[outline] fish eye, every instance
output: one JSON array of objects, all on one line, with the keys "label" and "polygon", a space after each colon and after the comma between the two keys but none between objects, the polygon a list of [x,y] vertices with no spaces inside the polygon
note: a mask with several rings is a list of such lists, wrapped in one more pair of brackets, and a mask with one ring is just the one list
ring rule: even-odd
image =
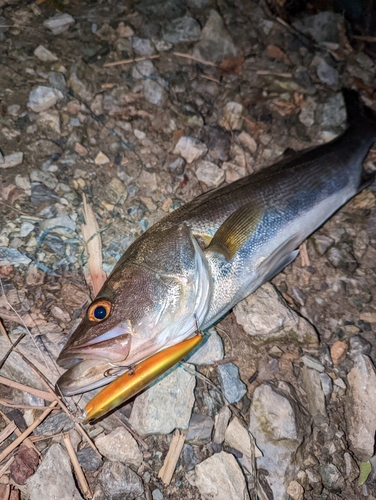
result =
[{"label": "fish eye", "polygon": [[111,312],[112,307],[112,303],[108,300],[104,299],[100,299],[92,304],[89,308],[87,314],[90,321],[96,322],[100,322],[108,318]]}]

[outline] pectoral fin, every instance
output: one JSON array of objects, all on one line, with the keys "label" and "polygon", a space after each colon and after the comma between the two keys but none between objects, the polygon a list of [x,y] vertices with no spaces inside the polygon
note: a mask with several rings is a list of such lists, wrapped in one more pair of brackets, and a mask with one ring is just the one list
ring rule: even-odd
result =
[{"label": "pectoral fin", "polygon": [[261,264],[258,270],[258,273],[263,279],[262,283],[264,283],[271,280],[297,257],[299,253],[299,249],[296,249],[301,242],[300,238],[296,235],[292,237],[268,256]]},{"label": "pectoral fin", "polygon": [[256,230],[263,216],[263,209],[253,202],[249,202],[238,209],[224,221],[215,234],[208,248],[210,250],[223,254],[227,260],[231,260],[234,256]]}]

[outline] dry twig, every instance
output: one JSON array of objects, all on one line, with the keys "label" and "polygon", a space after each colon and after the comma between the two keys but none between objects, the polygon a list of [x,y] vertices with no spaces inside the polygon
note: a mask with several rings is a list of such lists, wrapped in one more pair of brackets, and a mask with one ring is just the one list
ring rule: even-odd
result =
[{"label": "dry twig", "polygon": [[57,404],[57,401],[53,401],[47,408],[24,432],[3,451],[0,455],[0,463],[21,443],[32,433],[34,429],[40,425],[40,424],[54,408]]},{"label": "dry twig", "polygon": [[[6,474],[10,466],[14,460],[14,459],[13,455],[5,464],[0,470],[0,478],[5,474]],[[7,498],[6,495],[5,498]]]},{"label": "dry twig", "polygon": [[0,319],[0,331],[4,336],[7,340],[10,345],[12,345],[12,343],[10,338],[2,322],[1,317]]},{"label": "dry twig", "polygon": [[15,423],[12,420],[0,433],[0,444],[4,441],[14,432],[17,427]]},{"label": "dry twig", "polygon": [[55,395],[53,396],[49,393],[48,392],[33,388],[7,378],[0,376],[0,384],[2,384],[15,389],[18,389],[25,392],[32,394],[45,400],[50,402],[56,400],[56,396]]},{"label": "dry twig", "polygon": [[74,450],[68,432],[63,434],[64,443],[75,471],[78,480],[81,487],[81,490],[85,498],[89,499],[93,496],[86,479],[81,468]]},{"label": "dry twig", "polygon": [[[37,452],[40,457],[41,455],[41,454],[31,441],[30,438],[26,438],[24,441],[24,443],[27,447],[32,448]],[[0,409],[0,414],[5,422],[8,424],[12,422],[10,420]],[[18,437],[21,435],[21,431],[20,431],[17,426],[14,432]]]},{"label": "dry twig", "polygon": [[186,433],[185,431],[181,432],[177,429],[176,429],[173,434],[168,453],[167,454],[163,465],[158,474],[158,477],[162,480],[164,484],[168,485],[171,481],[178,460],[185,441]]},{"label": "dry twig", "polygon": [[308,254],[306,242],[304,242],[300,245],[299,250],[300,248],[301,263],[303,267],[307,267],[310,266],[310,262]]},{"label": "dry twig", "polygon": [[[8,338],[11,344],[11,346],[0,361],[0,370],[13,350],[25,336],[26,334],[24,333],[20,335],[16,341],[12,344],[9,337]],[[1,326],[1,321],[0,324]]]},{"label": "dry twig", "polygon": [[214,67],[218,67],[218,65],[209,61],[202,60],[188,54],[177,52],[173,52],[172,54],[179,57],[185,58],[210,66]]},{"label": "dry twig", "polygon": [[145,60],[154,59],[161,57],[158,55],[151,55],[151,56],[135,58],[131,59],[127,59],[113,62],[106,63],[102,66],[105,67],[111,67],[120,65],[133,63]]}]

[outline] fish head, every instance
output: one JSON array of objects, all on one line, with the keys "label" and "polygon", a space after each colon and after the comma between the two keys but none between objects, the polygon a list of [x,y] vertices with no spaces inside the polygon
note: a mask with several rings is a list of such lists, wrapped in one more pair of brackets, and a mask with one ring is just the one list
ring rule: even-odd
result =
[{"label": "fish head", "polygon": [[94,300],[89,306],[80,324],[68,341],[57,359],[58,364],[68,370],[58,381],[59,390],[65,395],[72,395],[108,384],[118,374],[164,348],[184,340],[197,329],[199,321],[203,319],[208,306],[210,293],[210,280],[205,258],[196,240],[186,225],[179,225],[142,237],[133,244],[120,260]]}]

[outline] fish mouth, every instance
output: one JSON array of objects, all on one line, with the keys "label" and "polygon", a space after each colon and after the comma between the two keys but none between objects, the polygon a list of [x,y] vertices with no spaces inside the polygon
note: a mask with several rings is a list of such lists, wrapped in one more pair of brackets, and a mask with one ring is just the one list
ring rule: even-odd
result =
[{"label": "fish mouth", "polygon": [[79,344],[69,342],[58,357],[57,362],[61,367],[67,370],[58,380],[56,384],[58,391],[65,396],[70,396],[81,393],[106,385],[116,378],[120,372],[123,373],[126,368],[117,366],[118,363],[124,363],[128,356],[131,348],[132,338],[131,334],[125,333],[127,330],[121,323],[93,340]]}]

